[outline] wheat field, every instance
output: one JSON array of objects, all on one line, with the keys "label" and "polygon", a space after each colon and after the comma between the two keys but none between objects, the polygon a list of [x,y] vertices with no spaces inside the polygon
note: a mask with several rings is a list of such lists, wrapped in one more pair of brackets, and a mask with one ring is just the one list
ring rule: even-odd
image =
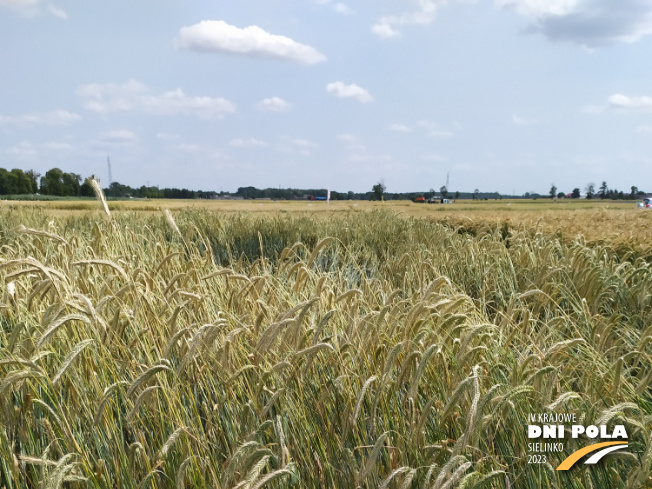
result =
[{"label": "wheat field", "polygon": [[[0,208],[0,488],[300,488],[639,488],[652,486],[652,271],[644,230],[624,241],[619,233],[587,236],[602,212],[606,221],[622,218],[603,209],[577,214],[567,230],[482,216],[407,216],[391,208],[343,210],[323,220],[306,213],[221,213],[208,209],[177,209],[160,212],[82,210],[63,215],[35,206]],[[629,452],[615,452],[597,466],[560,472],[554,467],[587,440],[569,440],[566,450],[544,464],[527,464],[527,414],[547,411],[576,413],[586,424],[625,424],[629,437]],[[648,214],[637,214],[638,225],[651,223]]]}]

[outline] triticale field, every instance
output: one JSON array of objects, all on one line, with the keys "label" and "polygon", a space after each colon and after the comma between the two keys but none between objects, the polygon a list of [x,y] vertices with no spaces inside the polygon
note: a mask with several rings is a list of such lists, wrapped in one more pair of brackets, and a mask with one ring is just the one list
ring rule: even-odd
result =
[{"label": "triticale field", "polygon": [[[539,210],[479,209],[384,206],[353,207],[351,202],[317,216],[302,202],[300,210],[275,208],[268,212],[211,208],[127,208],[101,211],[101,203],[87,203],[91,208],[65,210],[31,205],[2,205],[0,218],[0,488],[438,488],[652,488],[652,259],[650,235],[652,212],[604,206]],[[564,439],[564,449],[532,464],[527,427],[530,413],[574,413],[581,425],[624,425],[628,435],[628,450],[614,452],[595,465],[578,464],[566,472],[555,469],[569,454],[595,441],[585,437]]]}]

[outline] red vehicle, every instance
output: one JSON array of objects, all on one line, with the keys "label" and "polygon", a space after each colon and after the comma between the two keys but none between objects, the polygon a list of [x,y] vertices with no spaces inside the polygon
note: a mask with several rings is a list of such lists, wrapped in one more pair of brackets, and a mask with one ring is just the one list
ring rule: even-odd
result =
[{"label": "red vehicle", "polygon": [[420,203],[425,203],[425,197],[421,196],[417,197],[416,196],[415,202]]}]

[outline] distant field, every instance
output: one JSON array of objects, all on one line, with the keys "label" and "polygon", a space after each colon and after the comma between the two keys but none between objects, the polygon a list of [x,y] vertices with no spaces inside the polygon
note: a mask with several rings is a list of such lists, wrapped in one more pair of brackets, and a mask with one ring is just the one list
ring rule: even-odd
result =
[{"label": "distant field", "polygon": [[[637,208],[635,201],[563,200],[553,202],[547,199],[529,200],[459,200],[454,204],[419,204],[408,201],[371,202],[367,201],[332,201],[329,205],[324,202],[253,200],[199,200],[148,199],[113,201],[109,202],[110,209],[117,213],[128,212],[159,213],[162,209],[178,210],[204,209],[219,213],[244,213],[258,215],[288,214],[321,218],[332,218],[342,214],[364,212],[382,209],[392,211],[403,217],[421,217],[455,227],[473,230],[500,227],[535,230],[548,234],[557,234],[571,240],[581,235],[590,242],[609,240],[640,249],[652,249],[652,212]],[[0,207],[44,209],[58,216],[80,215],[93,210],[100,212],[100,206],[94,200],[76,201],[1,201]]]},{"label": "distant field", "polygon": [[[333,201],[329,204],[320,201],[224,200],[142,199],[109,201],[110,210],[125,211],[130,210],[155,211],[165,208],[173,209],[190,208],[217,210],[225,212],[274,212],[278,211],[314,213],[352,211],[360,211],[374,209],[391,209],[417,216],[431,215],[435,213],[448,215],[471,211],[500,212],[556,210],[623,209],[636,209],[636,201],[567,200],[560,200],[553,202],[547,199],[486,200],[459,200],[454,204],[427,204],[408,201],[387,201],[383,202],[363,201]],[[67,200],[46,201],[0,201],[0,206],[42,207],[50,209],[72,211],[98,209],[97,203],[93,200]]]}]

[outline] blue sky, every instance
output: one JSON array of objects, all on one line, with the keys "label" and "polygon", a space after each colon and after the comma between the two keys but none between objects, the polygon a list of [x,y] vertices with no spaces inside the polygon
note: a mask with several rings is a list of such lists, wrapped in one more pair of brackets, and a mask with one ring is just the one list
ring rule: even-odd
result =
[{"label": "blue sky", "polygon": [[391,192],[439,189],[450,173],[450,190],[547,193],[552,183],[565,193],[593,181],[626,191],[633,185],[652,190],[652,0],[392,0],[331,0],[151,1],[0,0],[0,162],[0,167],[30,169],[43,173],[54,166],[86,176],[96,174],[107,184],[106,157],[111,156],[114,180],[134,186],[143,184],[234,191],[240,186],[321,188],[366,191],[381,178]]}]

